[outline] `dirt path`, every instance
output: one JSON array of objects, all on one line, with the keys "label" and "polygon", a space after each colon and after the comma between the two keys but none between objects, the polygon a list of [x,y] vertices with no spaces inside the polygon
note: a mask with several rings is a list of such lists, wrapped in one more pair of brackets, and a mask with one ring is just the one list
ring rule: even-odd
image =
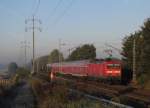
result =
[{"label": "dirt path", "polygon": [[31,90],[30,85],[26,82],[24,82],[18,86],[13,88],[9,91],[7,91],[7,95],[3,96],[0,97],[0,108],[34,108],[34,97]]}]

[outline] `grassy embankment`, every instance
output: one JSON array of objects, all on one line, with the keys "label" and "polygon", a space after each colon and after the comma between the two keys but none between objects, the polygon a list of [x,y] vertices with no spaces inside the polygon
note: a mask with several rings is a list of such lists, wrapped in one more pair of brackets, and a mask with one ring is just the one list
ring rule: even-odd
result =
[{"label": "grassy embankment", "polygon": [[149,89],[150,91],[150,80],[149,76],[150,76],[149,74],[145,74],[141,75],[141,76],[137,78],[138,84],[139,85],[144,89]]},{"label": "grassy embankment", "polygon": [[76,95],[75,96],[69,93],[67,87],[67,85],[66,84],[60,85],[55,84],[54,86],[50,86],[49,88],[44,88],[43,89],[42,84],[46,82],[41,81],[43,80],[35,79],[31,79],[31,81],[30,81],[32,86],[33,92],[37,100],[37,108],[105,108],[100,102],[94,101],[87,99],[83,98],[82,96]]}]

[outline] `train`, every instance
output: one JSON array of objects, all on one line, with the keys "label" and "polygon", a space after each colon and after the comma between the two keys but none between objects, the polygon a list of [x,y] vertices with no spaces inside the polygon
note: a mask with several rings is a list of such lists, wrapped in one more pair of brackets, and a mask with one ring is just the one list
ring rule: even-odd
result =
[{"label": "train", "polygon": [[127,84],[131,81],[132,77],[132,71],[128,69],[124,68],[124,67],[121,60],[114,59],[104,60],[100,59],[102,60],[82,60],[72,61],[56,63],[47,64],[48,67],[50,68],[51,72],[50,72],[52,76],[52,72],[54,74],[59,73],[65,75],[69,75],[81,77],[86,77],[91,78],[98,79],[104,82],[115,83],[113,82],[118,83]]}]

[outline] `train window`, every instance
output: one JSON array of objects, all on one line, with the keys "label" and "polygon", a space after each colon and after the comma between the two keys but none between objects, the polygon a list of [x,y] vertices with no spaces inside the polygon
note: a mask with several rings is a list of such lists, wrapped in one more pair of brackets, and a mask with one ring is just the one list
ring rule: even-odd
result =
[{"label": "train window", "polygon": [[120,69],[120,64],[108,64],[107,67],[109,69]]}]

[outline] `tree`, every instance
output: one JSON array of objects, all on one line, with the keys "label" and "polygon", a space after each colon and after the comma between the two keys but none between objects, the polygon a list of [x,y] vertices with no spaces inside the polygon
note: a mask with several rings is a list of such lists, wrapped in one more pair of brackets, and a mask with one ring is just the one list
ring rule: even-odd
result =
[{"label": "tree", "polygon": [[149,53],[150,55],[150,43],[149,45],[150,41],[150,18],[148,19],[144,22],[144,24],[142,28],[141,26],[141,30],[137,32],[133,33],[135,34],[130,34],[130,35],[125,37],[123,40],[123,45],[122,50],[123,48],[123,54],[124,52],[126,56],[127,57],[122,60],[126,62],[128,67],[132,69],[133,67],[132,68],[133,60],[133,40],[135,40],[135,46],[136,50],[135,48],[136,56],[136,73],[138,77],[142,75],[143,74],[150,74],[150,61],[149,63],[150,58]]},{"label": "tree", "polygon": [[15,62],[11,62],[8,66],[8,71],[9,71],[11,75],[15,74],[18,67],[18,66]]},{"label": "tree", "polygon": [[68,60],[77,60],[90,59],[95,59],[96,55],[96,49],[93,44],[89,45],[91,44],[86,44],[80,47],[77,47],[71,54],[68,58]]},{"label": "tree", "polygon": [[48,60],[49,63],[59,62],[59,58],[60,56],[60,61],[63,61],[64,59],[63,55],[60,51],[59,53],[59,50],[55,49],[50,53]]},{"label": "tree", "polygon": [[141,53],[142,60],[142,64],[141,62],[142,65],[143,70],[144,68],[144,72],[150,75],[150,67],[149,69],[150,65],[150,61],[149,63],[150,57],[150,18],[148,18],[144,23],[144,24],[142,28],[143,43],[142,50],[142,55]]},{"label": "tree", "polygon": [[141,57],[143,44],[143,40],[141,36],[142,32],[140,31],[136,32],[134,34],[130,34],[130,35],[124,38],[123,43],[123,48],[122,46],[123,50],[124,55],[125,53],[125,58],[123,58],[123,61],[126,62],[126,63],[128,67],[129,68],[133,70],[133,43],[134,45],[133,41],[135,40],[135,47],[136,59],[135,57],[136,61],[136,65],[135,63],[136,69],[136,74],[139,76],[141,74],[142,70],[141,63],[142,59]]},{"label": "tree", "polygon": [[[35,69],[38,72],[41,71],[43,69],[46,68],[47,63],[48,64],[48,58],[50,57],[47,55],[46,56],[42,56],[38,58],[35,60],[35,63],[36,65],[35,65]],[[37,66],[39,67],[37,68]],[[38,70],[37,70],[38,69]]]},{"label": "tree", "polygon": [[28,78],[30,73],[30,71],[24,68],[20,67],[18,69],[17,67],[16,74],[18,74],[20,79]]}]

